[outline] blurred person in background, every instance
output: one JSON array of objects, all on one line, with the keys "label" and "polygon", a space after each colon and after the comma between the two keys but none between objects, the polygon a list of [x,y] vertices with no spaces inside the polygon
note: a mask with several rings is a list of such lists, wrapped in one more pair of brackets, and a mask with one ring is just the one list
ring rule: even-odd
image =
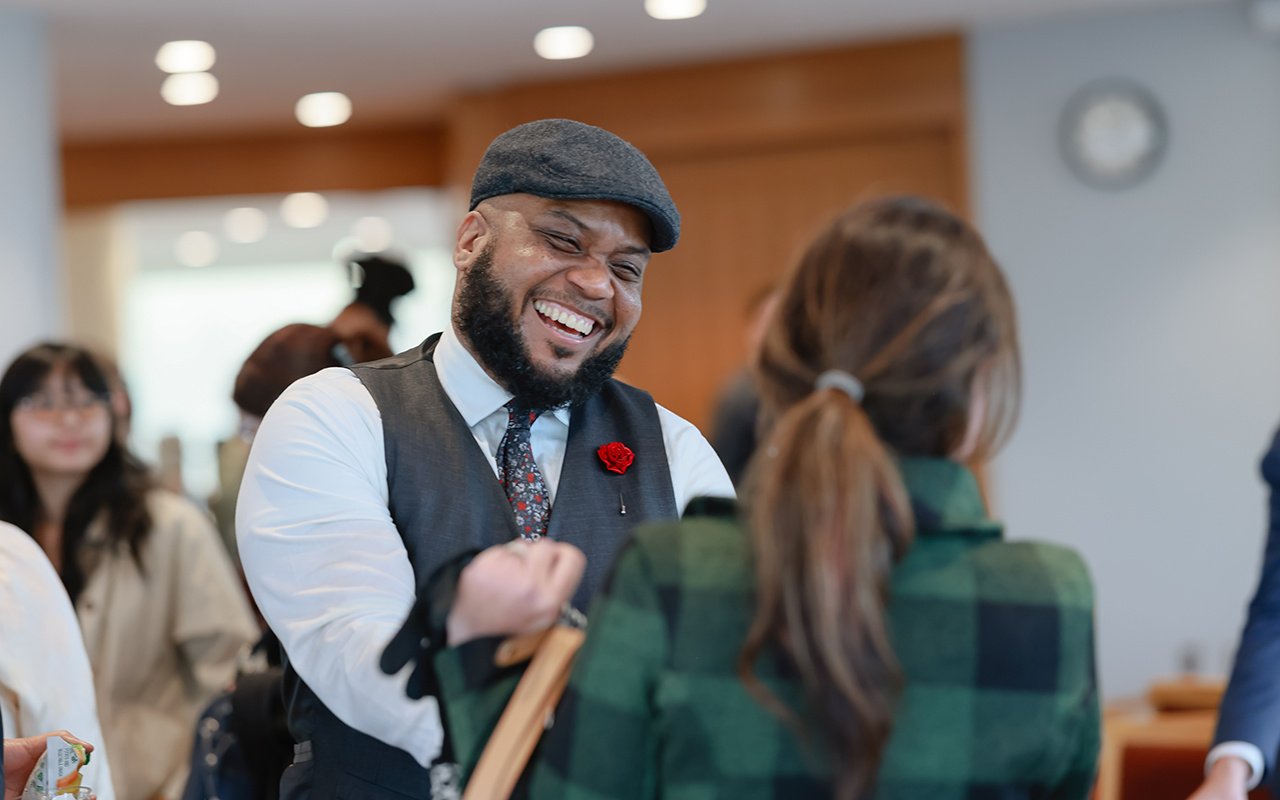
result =
[{"label": "blurred person in background", "polygon": [[[865,203],[840,217],[813,241],[783,289],[756,363],[767,434],[748,476],[742,509],[727,501],[696,501],[681,521],[642,526],[624,549],[590,615],[590,627],[553,725],[535,756],[529,792],[534,798],[651,798],[676,796],[799,799],[1037,797],[1084,800],[1092,789],[1099,744],[1099,709],[1094,676],[1093,595],[1085,565],[1073,551],[1049,544],[1006,541],[965,464],[990,458],[1011,427],[1018,407],[1020,366],[1014,307],[1004,278],[978,234],[957,217],[923,200],[896,198]],[[494,671],[493,636],[529,631],[527,608],[556,609],[564,596],[568,544],[552,542],[485,550],[461,571],[446,625],[450,648],[435,658],[450,735],[461,763],[472,766],[512,684],[511,670]],[[528,594],[531,576],[546,581],[550,598]],[[399,642],[417,642],[418,624],[412,616]],[[504,607],[521,626],[497,624]]]},{"label": "blurred person in background", "polygon": [[369,255],[348,262],[356,274],[354,297],[327,326],[298,323],[285,326],[268,335],[248,357],[237,376],[232,397],[241,413],[239,434],[218,444],[219,487],[208,501],[226,548],[237,566],[240,562],[235,542],[235,507],[252,439],[272,402],[294,381],[328,367],[346,366],[393,356],[389,336],[395,323],[392,308],[395,301],[415,288],[413,276],[403,262],[384,255]]},{"label": "blurred person in background", "polygon": [[238,550],[235,544],[235,511],[238,494],[251,444],[263,417],[276,398],[293,382],[328,367],[350,366],[357,351],[370,361],[393,355],[385,339],[369,336],[367,331],[352,331],[349,339],[343,339],[333,328],[295,322],[270,333],[248,357],[237,374],[231,396],[240,413],[239,435],[220,443],[218,448],[219,488],[209,501],[225,546],[235,564],[239,564]]},{"label": "blurred person in background", "polygon": [[[27,737],[56,729],[74,730],[92,742],[102,743],[103,738],[98,716],[93,677],[77,618],[63,585],[40,547],[24,532],[6,523],[0,523],[0,715],[5,721],[5,734],[11,737]],[[99,747],[84,773],[86,784],[92,786],[99,800],[115,800],[110,763],[105,747]]]},{"label": "blurred person in background", "polygon": [[147,471],[115,434],[108,381],[91,352],[68,344],[46,343],[20,354],[0,378],[0,518],[22,529],[37,542],[55,568],[76,610],[94,676],[105,747],[111,755],[117,796],[123,800],[178,797],[185,781],[192,727],[198,713],[233,677],[238,653],[259,636],[244,594],[207,516],[183,498],[155,488]]},{"label": "blurred person in background", "polygon": [[[740,486],[748,463],[757,448],[760,401],[753,374],[747,365],[732,377],[719,396],[714,411],[710,440],[736,487]],[[755,360],[770,316],[777,303],[779,293],[777,287],[769,286],[756,292],[747,306],[747,323],[744,333],[744,343],[748,366]]]},{"label": "blurred person in background", "polygon": [[1213,746],[1206,760],[1206,779],[1191,800],[1243,800],[1248,791],[1267,781],[1273,794],[1280,795],[1280,781],[1277,777],[1277,752],[1280,747],[1280,431],[1278,431],[1261,463],[1261,474],[1269,489],[1269,523],[1264,555],[1257,587],[1249,608],[1229,683],[1221,702]]},{"label": "blurred person in background", "polygon": [[355,297],[328,325],[339,337],[350,352],[352,363],[366,362],[391,355],[389,336],[394,323],[392,308],[394,301],[414,290],[415,284],[412,275],[404,263],[386,254],[375,254],[352,259],[349,263],[355,273]]}]

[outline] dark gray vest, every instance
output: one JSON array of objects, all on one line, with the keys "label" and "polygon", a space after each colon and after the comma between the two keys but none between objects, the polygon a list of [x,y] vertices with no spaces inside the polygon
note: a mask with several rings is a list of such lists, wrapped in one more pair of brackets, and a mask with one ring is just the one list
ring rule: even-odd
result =
[{"label": "dark gray vest", "polygon": [[[479,449],[470,430],[441,387],[432,358],[438,334],[414,350],[384,360],[351,368],[369,391],[381,414],[386,454],[391,516],[403,539],[419,583],[457,554],[516,539],[518,534],[508,500],[486,456]],[[640,522],[678,517],[667,457],[656,406],[648,393],[611,380],[593,398],[572,409],[566,452],[548,530],[550,537],[578,546],[587,556],[586,573],[573,602],[582,609],[602,582],[629,529]],[[281,796],[318,798],[431,797],[428,773],[406,753],[347,727],[327,709],[290,669],[285,682],[291,730],[298,741],[310,741],[310,761],[298,757],[285,775]],[[598,446],[620,441],[635,452],[634,464],[621,476],[607,471],[595,452]]]}]

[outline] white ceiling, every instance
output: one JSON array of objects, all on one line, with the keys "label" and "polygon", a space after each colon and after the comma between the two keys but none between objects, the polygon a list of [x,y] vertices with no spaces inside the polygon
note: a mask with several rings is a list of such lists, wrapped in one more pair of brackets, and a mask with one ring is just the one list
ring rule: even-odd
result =
[{"label": "white ceiling", "polygon": [[[0,0],[0,9],[25,9],[48,15],[56,74],[58,119],[65,140],[78,141],[291,129],[293,103],[304,93],[333,90],[350,94],[356,110],[351,125],[429,119],[452,93],[504,84],[837,44],[879,37],[975,26],[1025,18],[1216,0],[709,0],[706,14],[688,22],[651,20],[638,0]],[[163,74],[152,63],[157,47],[171,39],[203,39],[215,45],[219,60],[212,70],[222,84],[219,98],[205,107],[169,107],[158,97]],[[532,37],[541,27],[567,24],[585,25],[595,33],[595,52],[574,62],[547,62],[532,53]]]}]

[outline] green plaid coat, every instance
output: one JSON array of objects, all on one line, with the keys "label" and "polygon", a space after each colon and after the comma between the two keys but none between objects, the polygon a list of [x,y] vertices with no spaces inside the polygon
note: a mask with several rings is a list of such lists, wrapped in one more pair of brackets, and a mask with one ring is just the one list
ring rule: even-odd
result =
[{"label": "green plaid coat", "polygon": [[[905,678],[892,735],[879,770],[876,799],[981,800],[988,798],[1086,798],[1092,785],[1099,744],[1099,707],[1095,688],[1091,584],[1083,562],[1071,551],[1047,544],[1003,541],[1000,526],[987,518],[975,480],[967,470],[949,461],[910,458],[899,465],[914,503],[918,528],[916,545],[893,573],[889,624]],[[703,500],[680,521],[643,527],[620,556],[610,580],[592,608],[590,631],[554,723],[534,757],[528,788],[532,797],[601,800],[621,798],[831,798],[829,757],[753,700],[735,674],[735,663],[753,613],[753,568],[749,542],[729,502]],[[444,651],[436,659],[449,734],[464,772],[473,767],[517,676],[492,670],[492,641]],[[785,702],[803,714],[802,690],[781,657],[774,653],[757,663],[757,675]]]}]

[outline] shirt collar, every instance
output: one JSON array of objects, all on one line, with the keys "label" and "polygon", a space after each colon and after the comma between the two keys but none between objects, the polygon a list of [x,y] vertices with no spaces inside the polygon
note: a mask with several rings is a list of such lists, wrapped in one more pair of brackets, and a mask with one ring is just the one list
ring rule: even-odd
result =
[{"label": "shirt collar", "polygon": [[1000,538],[1002,531],[1002,525],[989,517],[976,478],[968,468],[948,459],[911,457],[898,460],[899,471],[911,500],[918,533],[963,535],[979,538]]},{"label": "shirt collar", "polygon": [[[443,331],[433,357],[439,379],[444,391],[462,416],[468,427],[472,427],[501,409],[512,399],[512,394],[492,379],[459,338],[452,325],[447,325]],[[551,415],[567,427],[569,423],[569,411],[566,406],[552,410]]]}]

